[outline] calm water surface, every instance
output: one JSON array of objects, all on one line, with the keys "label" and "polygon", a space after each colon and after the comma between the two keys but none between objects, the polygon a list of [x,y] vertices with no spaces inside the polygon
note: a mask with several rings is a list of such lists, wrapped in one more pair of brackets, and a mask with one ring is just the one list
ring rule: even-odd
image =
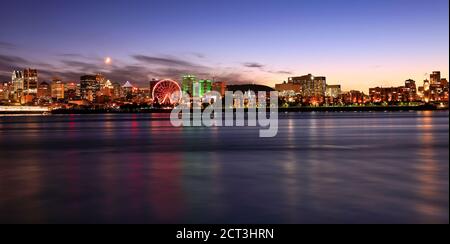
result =
[{"label": "calm water surface", "polygon": [[173,128],[165,115],[96,115],[0,117],[0,223],[449,223],[449,112],[404,112],[400,113],[297,113],[281,115],[278,138],[258,139],[258,128]]}]

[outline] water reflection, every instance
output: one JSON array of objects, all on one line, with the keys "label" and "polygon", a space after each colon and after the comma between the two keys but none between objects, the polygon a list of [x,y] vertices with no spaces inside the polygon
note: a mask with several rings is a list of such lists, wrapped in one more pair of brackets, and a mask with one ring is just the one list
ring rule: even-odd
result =
[{"label": "water reflection", "polygon": [[279,137],[258,139],[258,128],[172,128],[166,115],[110,115],[0,118],[0,222],[11,223],[236,223],[448,223],[448,113],[309,113],[281,115]]}]

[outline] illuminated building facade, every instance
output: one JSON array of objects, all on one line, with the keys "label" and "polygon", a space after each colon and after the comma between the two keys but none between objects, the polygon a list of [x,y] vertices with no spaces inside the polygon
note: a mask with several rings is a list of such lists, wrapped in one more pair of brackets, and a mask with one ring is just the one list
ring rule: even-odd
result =
[{"label": "illuminated building facade", "polygon": [[326,88],[326,97],[330,97],[335,99],[340,97],[342,93],[341,86],[342,85],[327,85]]},{"label": "illuminated building facade", "polygon": [[36,69],[25,69],[23,73],[24,83],[24,93],[27,94],[32,94],[37,95],[38,81],[38,73]]},{"label": "illuminated building facade", "polygon": [[419,87],[418,90],[418,96],[422,101],[427,102],[444,102],[448,103],[448,99],[449,87],[448,82],[445,78],[441,78],[441,73],[438,71],[434,71],[430,76],[430,80],[425,80],[423,86]]},{"label": "illuminated building facade", "polygon": [[75,82],[69,82],[65,84],[64,89],[64,98],[70,100],[75,100],[80,99],[80,85]]},{"label": "illuminated building facade", "polygon": [[440,85],[441,77],[441,72],[439,71],[434,71],[430,76],[430,84],[433,85]]},{"label": "illuminated building facade", "polygon": [[128,81],[122,86],[122,87],[125,97],[130,98],[132,97],[133,93],[134,86]]},{"label": "illuminated building facade", "polygon": [[118,82],[114,82],[113,85],[113,99],[117,99],[122,97],[122,87],[120,83]]},{"label": "illuminated building facade", "polygon": [[284,83],[275,85],[275,90],[279,92],[281,94],[300,94],[301,92],[301,85],[297,83],[291,83],[284,82]]},{"label": "illuminated building facade", "polygon": [[325,96],[326,90],[326,77],[319,77],[321,76],[316,77],[311,74],[306,75],[298,77],[290,77],[287,83],[300,84],[301,88],[301,94],[303,97],[310,98],[312,97],[318,100],[322,100]]},{"label": "illuminated building facade", "polygon": [[38,87],[37,96],[40,99],[47,99],[51,98],[51,85],[46,82],[41,82]]},{"label": "illuminated building facade", "polygon": [[[203,97],[206,94],[212,91],[212,84],[213,84],[212,80],[199,80],[198,83],[198,92],[197,96],[199,97]],[[195,91],[194,93],[196,93]]]},{"label": "illuminated building facade", "polygon": [[24,89],[24,80],[23,71],[13,71],[12,77],[13,91],[16,94],[22,94],[22,93]]},{"label": "illuminated building facade", "polygon": [[60,79],[56,78],[54,78],[51,85],[51,96],[52,98],[57,100],[62,99],[64,99],[65,91],[65,85]]},{"label": "illuminated building facade", "polygon": [[100,85],[98,81],[97,80],[97,76],[90,75],[87,75],[80,77],[80,88],[81,98],[85,100],[87,100],[91,102],[96,102],[96,98],[97,94],[100,90]]},{"label": "illuminated building facade", "polygon": [[355,90],[353,90],[349,92],[344,92],[342,95],[343,102],[346,104],[363,104],[369,101],[370,99],[370,98],[366,96],[363,92]]},{"label": "illuminated building facade", "polygon": [[194,86],[196,85],[197,88],[195,89],[198,89],[198,84],[197,79],[195,76],[191,75],[186,75],[182,77],[182,92],[191,95],[189,96],[194,96]]},{"label": "illuminated building facade", "polygon": [[149,83],[149,88],[150,90],[149,95],[152,100],[153,98],[153,94],[152,92],[154,88],[159,81],[160,80],[154,79],[152,79]]},{"label": "illuminated building facade", "polygon": [[214,82],[212,86],[212,90],[217,92],[221,94],[221,96],[225,96],[226,88],[226,82],[219,82],[221,81],[217,82],[218,81]]},{"label": "illuminated building facade", "polygon": [[0,84],[0,100],[3,101],[8,101],[12,92],[13,92],[13,87],[12,83],[6,82]]}]

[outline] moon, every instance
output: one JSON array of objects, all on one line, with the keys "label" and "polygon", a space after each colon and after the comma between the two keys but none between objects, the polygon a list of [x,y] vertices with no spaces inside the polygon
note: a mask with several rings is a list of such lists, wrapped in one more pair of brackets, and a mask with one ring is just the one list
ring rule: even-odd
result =
[{"label": "moon", "polygon": [[107,64],[108,65],[112,63],[112,61],[111,57],[106,57],[104,61],[106,65]]}]

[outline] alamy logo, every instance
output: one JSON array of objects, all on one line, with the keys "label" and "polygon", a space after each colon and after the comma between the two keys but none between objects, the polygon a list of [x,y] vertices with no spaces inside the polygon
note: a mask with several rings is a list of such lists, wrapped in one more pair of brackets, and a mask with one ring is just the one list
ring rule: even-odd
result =
[{"label": "alamy logo", "polygon": [[278,92],[270,92],[270,98],[266,92],[258,92],[258,95],[251,91],[244,93],[239,91],[234,93],[229,91],[226,92],[224,102],[220,93],[214,91],[205,95],[204,98],[191,98],[186,92],[182,95],[180,104],[173,109],[171,113],[170,119],[173,126],[178,127],[184,126],[187,127],[195,126],[200,127],[200,126],[211,127],[215,126],[220,127],[242,127],[246,126],[251,127],[261,127],[259,136],[263,138],[275,137],[278,133]]}]

